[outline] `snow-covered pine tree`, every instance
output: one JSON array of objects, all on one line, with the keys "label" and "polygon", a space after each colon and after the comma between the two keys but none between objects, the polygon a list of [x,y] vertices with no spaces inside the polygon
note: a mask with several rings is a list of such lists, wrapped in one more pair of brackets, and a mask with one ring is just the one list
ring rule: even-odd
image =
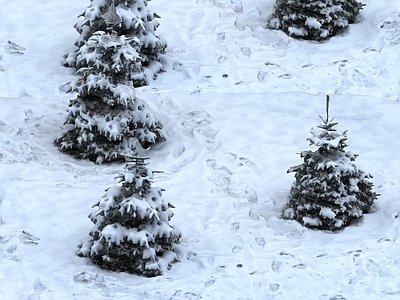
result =
[{"label": "snow-covered pine tree", "polygon": [[67,67],[79,68],[79,64],[77,56],[81,47],[83,47],[94,33],[100,31],[106,31],[109,25],[107,19],[114,18],[113,30],[120,36],[124,36],[128,39],[139,55],[141,59],[137,61],[138,68],[135,73],[131,74],[133,85],[136,87],[147,85],[150,79],[155,78],[159,72],[165,70],[159,60],[159,54],[164,53],[167,43],[163,37],[156,35],[155,31],[159,25],[157,19],[159,16],[148,7],[148,0],[91,0],[90,4],[86,9],[79,17],[83,18],[76,23],[74,27],[80,35],[75,43],[75,47],[71,52],[66,55],[63,65]]},{"label": "snow-covered pine tree", "polygon": [[347,28],[349,24],[354,23],[358,14],[365,4],[352,0],[276,0],[276,7],[271,19],[266,26],[272,29],[280,29],[292,37],[297,38],[320,41],[336,35],[338,31]]},{"label": "snow-covered pine tree", "polygon": [[288,204],[283,213],[283,218],[296,220],[308,227],[334,231],[347,226],[354,220],[362,217],[363,213],[367,213],[374,201],[379,195],[372,191],[373,184],[369,179],[373,177],[369,174],[364,172],[357,167],[354,162],[357,156],[350,151],[345,151],[347,136],[347,131],[339,134],[333,127],[338,124],[329,119],[329,95],[326,103],[326,120],[321,117],[323,124],[311,129],[312,137],[307,139],[311,144],[319,148],[315,151],[304,151],[299,154],[305,160],[302,164],[290,168],[288,172],[295,172],[295,180],[291,188]]},{"label": "snow-covered pine tree", "polygon": [[119,36],[114,32],[107,33],[102,31],[98,31],[90,36],[88,40],[79,48],[76,59],[77,73],[80,77],[76,82],[70,85],[68,92],[76,92],[78,95],[76,99],[70,101],[67,117],[65,123],[69,126],[64,134],[55,141],[62,151],[71,154],[80,159],[89,159],[97,163],[107,162],[124,159],[124,155],[132,155],[137,139],[145,147],[165,139],[161,131],[162,127],[161,121],[156,118],[145,102],[136,97],[130,78],[141,66],[137,64],[141,59],[133,46],[135,39],[131,40],[124,36]]},{"label": "snow-covered pine tree", "polygon": [[90,257],[94,263],[105,269],[120,271],[151,277],[160,275],[174,263],[178,258],[174,248],[181,238],[181,233],[179,229],[169,224],[173,214],[171,210],[172,205],[161,197],[163,189],[151,187],[153,172],[146,167],[148,156],[138,144],[137,151],[134,157],[129,159],[124,173],[117,176],[118,184],[107,189],[105,194],[95,206],[99,208],[88,216],[95,225],[90,233],[92,239],[82,244],[78,253],[79,257]]}]

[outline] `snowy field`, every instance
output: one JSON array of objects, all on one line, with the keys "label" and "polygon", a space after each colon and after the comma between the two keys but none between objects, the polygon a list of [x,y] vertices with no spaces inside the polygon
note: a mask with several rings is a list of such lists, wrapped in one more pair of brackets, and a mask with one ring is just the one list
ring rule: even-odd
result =
[{"label": "snowy field", "polygon": [[[75,255],[79,243],[86,239],[93,225],[87,216],[106,188],[115,183],[114,177],[124,168],[124,164],[96,165],[88,161],[78,161],[58,151],[52,142],[62,131],[68,101],[75,97],[64,93],[66,83],[74,78],[72,71],[61,66],[63,54],[69,50],[78,36],[73,27],[77,16],[89,5],[89,1],[67,0],[52,1],[16,0],[2,3],[0,14],[0,203],[0,299],[78,299],[233,299],[319,299],[323,300],[356,299],[400,299],[400,170],[399,166],[400,98],[400,4],[398,0],[367,0],[356,24],[350,25],[347,31],[323,43],[295,40],[280,32],[264,29],[276,0],[253,1],[247,0],[152,0],[148,6],[161,16],[158,33],[168,41],[167,53],[162,57],[167,70],[148,86],[137,89],[137,95],[148,103],[163,120],[167,141],[150,150],[150,169],[164,171],[152,184],[166,189],[163,196],[176,206],[171,224],[177,225],[183,232],[181,261],[163,276],[150,278],[101,270],[89,260]],[[360,155],[356,162],[359,167],[373,175],[374,190],[381,194],[370,213],[351,226],[337,233],[310,230],[293,221],[279,219],[294,178],[285,170],[302,162],[297,153],[310,148],[307,141],[310,129],[320,123],[319,115],[324,115],[326,94],[331,96],[331,116],[335,116],[340,131],[348,130],[348,149]]]}]

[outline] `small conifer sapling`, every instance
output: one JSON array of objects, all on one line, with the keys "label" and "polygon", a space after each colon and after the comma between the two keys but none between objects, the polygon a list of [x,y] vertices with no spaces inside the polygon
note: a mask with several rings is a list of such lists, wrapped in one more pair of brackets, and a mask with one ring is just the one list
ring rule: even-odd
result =
[{"label": "small conifer sapling", "polygon": [[278,29],[282,30],[289,35],[296,38],[319,41],[325,40],[335,35],[340,31],[348,27],[348,25],[355,22],[357,16],[364,5],[356,0],[276,0],[276,5],[275,10],[270,20],[267,25],[270,29]]},{"label": "small conifer sapling", "polygon": [[359,169],[355,163],[356,155],[349,151],[345,151],[347,136],[347,131],[340,133],[333,128],[338,124],[329,119],[329,96],[327,96],[326,107],[326,119],[321,118],[323,123],[311,130],[312,136],[307,139],[311,145],[318,147],[316,151],[309,150],[299,153],[304,160],[302,164],[292,167],[287,172],[295,172],[295,180],[290,190],[290,194],[287,206],[283,213],[283,218],[296,220],[305,226],[312,228],[334,231],[346,227],[354,220],[361,218],[363,214],[369,212],[371,206],[379,195],[372,191],[373,184],[370,180],[372,176]]},{"label": "small conifer sapling", "polygon": [[118,184],[107,189],[105,194],[95,206],[97,210],[92,212],[89,216],[94,225],[90,233],[91,239],[80,246],[79,256],[91,258],[94,263],[105,269],[116,271],[121,271],[149,277],[161,275],[178,259],[174,246],[180,242],[181,234],[179,229],[169,224],[173,214],[171,210],[173,206],[167,201],[161,197],[163,189],[151,187],[153,172],[146,167],[148,156],[138,144],[137,151],[134,157],[129,158],[124,173],[117,176]]},{"label": "small conifer sapling", "polygon": [[74,26],[76,30],[80,35],[76,41],[75,46],[70,52],[65,55],[64,66],[79,69],[79,60],[78,58],[80,50],[95,33],[99,31],[106,32],[112,23],[112,28],[118,36],[125,36],[140,58],[136,63],[137,67],[134,73],[130,74],[132,83],[134,87],[140,87],[148,84],[150,79],[156,78],[157,74],[164,70],[159,58],[160,54],[164,53],[167,46],[165,39],[155,33],[159,24],[157,20],[160,17],[148,7],[148,1],[144,0],[91,0],[90,4],[80,16],[81,18]]},{"label": "small conifer sapling", "polygon": [[132,77],[140,68],[141,57],[132,45],[139,43],[135,39],[124,36],[120,36],[112,29],[119,23],[114,14],[109,14],[107,19],[109,23],[106,31],[98,31],[92,34],[84,44],[78,50],[76,60],[78,79],[69,86],[68,92],[77,93],[77,98],[70,101],[68,112],[65,122],[67,129],[54,143],[60,147],[60,150],[81,159],[87,159],[99,163],[123,160],[125,155],[132,156],[137,139],[146,148],[151,145],[165,140],[161,130],[163,126],[145,102],[136,97],[135,90],[132,84]]}]

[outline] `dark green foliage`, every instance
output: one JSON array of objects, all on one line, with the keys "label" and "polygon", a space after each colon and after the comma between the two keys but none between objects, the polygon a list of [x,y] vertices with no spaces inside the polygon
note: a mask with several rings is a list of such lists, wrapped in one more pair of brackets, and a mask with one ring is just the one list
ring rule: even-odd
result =
[{"label": "dark green foliage", "polygon": [[275,10],[271,19],[268,24],[269,28],[282,30],[292,37],[318,41],[324,40],[335,35],[341,30],[345,29],[348,25],[355,22],[357,16],[364,5],[356,0],[277,0]]},{"label": "dark green foliage", "polygon": [[125,173],[117,177],[119,184],[109,188],[101,199],[94,207],[98,207],[97,211],[92,212],[89,216],[94,225],[90,233],[92,239],[81,246],[78,255],[91,258],[94,263],[105,269],[116,271],[122,271],[149,277],[161,275],[166,268],[179,259],[174,251],[174,246],[180,241],[181,234],[178,228],[168,225],[173,215],[170,203],[162,198],[162,189],[151,187],[151,181],[153,174],[146,166],[145,160],[149,158],[138,154],[133,161],[127,164]]},{"label": "dark green foliage", "polygon": [[76,48],[66,55],[65,60],[63,65],[67,67],[79,68],[77,60],[77,55],[79,50],[89,39],[95,32],[102,31],[106,32],[110,29],[114,30],[118,36],[124,36],[130,40],[131,45],[137,52],[140,58],[137,62],[138,69],[132,78],[133,87],[140,87],[148,84],[150,79],[155,78],[159,72],[164,71],[163,67],[159,61],[159,54],[162,54],[167,46],[166,42],[161,36],[157,36],[155,32],[159,24],[157,20],[159,16],[147,7],[147,0],[91,0],[90,4],[85,11],[78,17],[83,17],[74,26],[77,31],[80,35],[75,44]]},{"label": "dark green foliage", "polygon": [[355,164],[356,155],[349,151],[343,151],[347,144],[346,131],[340,134],[334,128],[337,124],[330,120],[327,112],[327,117],[322,124],[311,130],[312,137],[307,139],[313,145],[319,148],[315,151],[304,151],[299,154],[305,160],[302,164],[290,168],[287,172],[295,172],[295,180],[291,188],[288,204],[283,213],[284,218],[296,220],[308,227],[334,231],[347,226],[354,220],[362,217],[363,213],[369,212],[371,206],[378,195],[372,191],[373,184],[369,180],[372,176],[357,168]]},{"label": "dark green foliage", "polygon": [[139,67],[137,63],[140,59],[139,55],[125,36],[117,36],[115,32],[107,33],[99,31],[93,34],[77,53],[76,63],[79,77],[75,83],[71,84],[68,91],[78,93],[77,98],[70,101],[68,112],[65,124],[68,124],[67,131],[55,141],[62,151],[71,154],[80,159],[89,159],[97,163],[109,162],[119,160],[123,160],[125,155],[133,155],[134,146],[138,140],[146,149],[149,145],[166,140],[161,132],[162,126],[161,121],[155,117],[145,102],[136,97],[134,88],[130,79]]}]

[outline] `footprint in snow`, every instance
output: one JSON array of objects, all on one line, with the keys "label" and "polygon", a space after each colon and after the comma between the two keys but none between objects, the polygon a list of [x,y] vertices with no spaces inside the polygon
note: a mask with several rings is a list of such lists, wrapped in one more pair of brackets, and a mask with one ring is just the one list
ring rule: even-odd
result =
[{"label": "footprint in snow", "polygon": [[221,41],[225,40],[226,34],[225,32],[222,32],[217,34],[217,39]]},{"label": "footprint in snow", "polygon": [[226,57],[221,55],[221,57],[220,55],[217,59],[218,63],[222,64],[223,63],[228,59]]},{"label": "footprint in snow", "polygon": [[182,144],[180,144],[176,146],[172,149],[171,153],[172,153],[174,157],[178,157],[182,155],[185,151],[186,149],[184,145]]},{"label": "footprint in snow", "polygon": [[398,14],[397,16],[389,18],[383,22],[380,26],[380,28],[386,30],[386,35],[385,39],[393,46],[400,44],[400,15]]},{"label": "footprint in snow", "polygon": [[9,236],[0,236],[0,258],[4,257],[5,258],[9,260],[16,261],[20,261],[20,255],[18,255],[17,246],[15,243],[9,241],[11,240],[13,236],[11,235]]},{"label": "footprint in snow", "polygon": [[0,236],[0,244],[5,244],[10,240],[12,236]]},{"label": "footprint in snow", "polygon": [[264,238],[260,237],[256,237],[255,240],[258,245],[262,247],[264,247],[265,243],[266,243]]},{"label": "footprint in snow", "polygon": [[231,230],[233,232],[235,232],[239,230],[240,226],[240,222],[235,222],[230,224]]},{"label": "footprint in snow", "polygon": [[348,299],[341,295],[336,295],[328,299],[331,300],[346,300]]},{"label": "footprint in snow", "polygon": [[240,14],[244,13],[243,12],[243,6],[242,1],[238,0],[231,0],[232,9],[233,9],[235,13]]},{"label": "footprint in snow", "polygon": [[280,285],[275,283],[271,283],[269,286],[272,292],[273,291],[274,292],[278,290],[280,286]]},{"label": "footprint in snow", "polygon": [[7,133],[11,133],[13,130],[13,128],[9,126],[4,122],[1,119],[0,122],[0,132]]},{"label": "footprint in snow", "polygon": [[390,275],[386,270],[385,268],[382,268],[381,264],[377,261],[374,259],[370,258],[365,262],[365,266],[367,270],[371,273],[375,273],[379,275],[379,277],[389,277]]},{"label": "footprint in snow", "polygon": [[194,130],[198,128],[203,128],[209,126],[212,122],[212,116],[210,116],[207,112],[203,111],[191,111],[186,114],[186,117],[184,121],[182,121],[181,126],[181,131],[190,136],[194,136]]},{"label": "footprint in snow", "polygon": [[165,98],[161,100],[161,104],[163,108],[162,110],[169,113],[167,114],[169,115],[179,115],[183,112],[182,111],[178,104],[175,103],[172,99],[168,98]]},{"label": "footprint in snow", "polygon": [[[194,138],[198,142],[208,151],[213,151],[219,147],[220,143],[215,138],[218,132],[208,126],[211,122],[210,117],[206,112],[198,111],[187,113],[191,118],[182,122],[182,131],[187,135]],[[190,163],[195,160],[199,151],[200,147],[194,148],[192,144],[189,147],[189,143],[183,143],[177,145],[172,149],[171,153],[175,158],[179,158],[177,162],[172,166],[171,170],[174,174]],[[189,142],[193,144],[192,141]]]},{"label": "footprint in snow", "polygon": [[33,283],[33,289],[37,292],[41,292],[45,290],[45,286],[42,283],[39,278],[35,278],[34,282]]},{"label": "footprint in snow", "polygon": [[224,166],[217,163],[216,159],[207,159],[206,162],[207,167],[214,171],[221,171],[228,174],[233,174],[229,169]]},{"label": "footprint in snow", "polygon": [[0,189],[0,204],[1,206],[3,199],[4,201],[4,194],[5,194],[3,189]]},{"label": "footprint in snow", "polygon": [[[222,158],[223,164],[213,158],[206,160],[206,165],[211,171],[211,175],[207,179],[215,184],[218,187],[210,192],[215,195],[222,196],[226,195],[238,199],[246,199],[250,203],[256,203],[258,200],[257,192],[245,182],[235,180],[235,174],[240,172],[239,168],[244,166],[248,167],[256,173],[260,173],[259,172],[255,164],[250,159],[242,157],[238,158],[236,154],[229,152],[224,154]],[[232,170],[238,169],[238,172],[232,171]],[[228,164],[228,167],[224,166]]]},{"label": "footprint in snow", "polygon": [[215,136],[217,135],[218,131],[214,130],[211,128],[205,127],[207,128],[197,128],[193,130],[193,134],[196,139],[209,151],[213,151],[217,149],[220,145],[219,141],[215,140]]},{"label": "footprint in snow", "polygon": [[261,83],[263,83],[267,81],[268,77],[267,75],[269,74],[265,72],[260,70],[257,75],[257,80]]},{"label": "footprint in snow", "polygon": [[196,154],[192,154],[185,152],[188,154],[186,155],[180,155],[180,160],[176,163],[171,166],[171,172],[175,173],[179,172],[182,168],[186,166],[190,163],[195,160],[196,156]]},{"label": "footprint in snow", "polygon": [[282,266],[283,262],[281,261],[276,261],[274,260],[271,265],[271,267],[274,273],[278,273],[281,272],[282,268]]},{"label": "footprint in snow", "polygon": [[19,236],[19,240],[20,240],[22,244],[29,245],[38,245],[38,240],[39,242],[40,238],[34,236],[30,233],[26,231],[22,231]]},{"label": "footprint in snow", "polygon": [[87,271],[82,271],[72,277],[75,282],[79,282],[88,283],[95,282],[100,283],[105,281],[105,279],[101,274],[100,276],[97,272]]},{"label": "footprint in snow", "polygon": [[4,48],[8,54],[13,55],[22,55],[24,54],[23,50],[24,52],[26,49],[22,47],[11,41],[7,41],[6,46],[5,44]]},{"label": "footprint in snow", "polygon": [[8,246],[5,252],[5,258],[9,259],[7,260],[17,261],[17,262],[21,260],[21,258],[19,254],[18,253],[17,249],[17,245],[13,244],[15,245]]}]

